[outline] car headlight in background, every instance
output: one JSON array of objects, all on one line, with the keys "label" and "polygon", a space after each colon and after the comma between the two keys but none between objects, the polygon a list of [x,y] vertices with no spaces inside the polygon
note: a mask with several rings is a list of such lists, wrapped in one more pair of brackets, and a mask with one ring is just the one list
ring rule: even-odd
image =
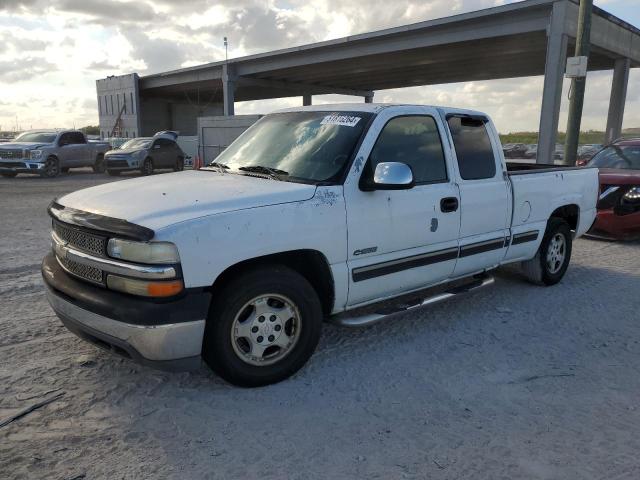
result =
[{"label": "car headlight in background", "polygon": [[624,200],[629,202],[630,203],[640,203],[640,187],[636,186],[637,187],[633,187],[626,192],[623,197]]},{"label": "car headlight in background", "polygon": [[138,242],[113,238],[109,240],[107,247],[107,252],[110,257],[128,261],[146,264],[174,264],[179,263],[179,254],[177,248],[173,243],[167,242]]}]

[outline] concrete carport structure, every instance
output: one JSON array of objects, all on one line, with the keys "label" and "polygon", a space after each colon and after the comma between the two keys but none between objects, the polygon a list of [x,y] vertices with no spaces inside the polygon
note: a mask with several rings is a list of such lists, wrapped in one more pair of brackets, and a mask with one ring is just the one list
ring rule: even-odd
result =
[{"label": "concrete carport structure", "polygon": [[[311,95],[332,93],[361,96],[370,103],[376,90],[426,85],[544,75],[538,154],[538,162],[550,162],[555,150],[566,58],[572,56],[577,28],[578,2],[573,0],[528,0],[521,2],[449,17],[297,47],[141,77],[139,81],[139,94],[147,103],[157,99],[204,99],[211,104],[218,104],[225,115],[234,115],[234,102],[296,96],[303,96],[303,104],[311,104]],[[606,137],[613,139],[620,135],[630,68],[640,67],[640,30],[595,6],[591,34],[590,71],[614,70]],[[180,128],[168,124],[165,128]]]}]

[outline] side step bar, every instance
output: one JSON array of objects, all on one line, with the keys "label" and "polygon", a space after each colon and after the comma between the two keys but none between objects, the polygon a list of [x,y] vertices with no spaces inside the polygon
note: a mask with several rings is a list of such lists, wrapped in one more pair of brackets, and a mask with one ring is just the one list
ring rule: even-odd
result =
[{"label": "side step bar", "polygon": [[[468,293],[493,284],[495,280],[495,278],[487,276],[459,286],[454,287],[432,296],[417,300],[417,303],[405,304],[398,305],[394,308],[385,308],[380,306],[378,310],[371,313],[367,313],[362,315],[349,316],[355,312],[348,312],[332,317],[329,321],[334,324],[347,327],[362,327],[371,325],[393,315],[440,302],[464,293]],[[390,300],[387,304],[394,300]]]}]

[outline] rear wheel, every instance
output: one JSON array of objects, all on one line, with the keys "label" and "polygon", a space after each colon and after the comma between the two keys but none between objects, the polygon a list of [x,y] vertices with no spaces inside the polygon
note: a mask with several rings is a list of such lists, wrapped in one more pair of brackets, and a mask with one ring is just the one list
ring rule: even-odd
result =
[{"label": "rear wheel", "polygon": [[551,218],[548,223],[546,230],[539,249],[534,258],[522,263],[522,269],[528,279],[534,283],[544,285],[553,285],[559,282],[563,277],[569,265],[572,251],[572,236],[570,228],[565,220],[558,218]]},{"label": "rear wheel", "polygon": [[180,171],[184,170],[184,158],[182,157],[178,157],[174,166],[174,171]]},{"label": "rear wheel", "polygon": [[60,171],[58,158],[51,156],[46,159],[45,165],[41,172],[41,176],[48,178],[53,178],[59,175]]},{"label": "rear wheel", "polygon": [[106,170],[107,174],[111,176],[118,176],[120,175],[120,171],[114,170]]},{"label": "rear wheel", "polygon": [[223,287],[212,304],[206,326],[203,347],[203,356],[208,365],[223,378],[233,384],[246,387],[256,387],[278,382],[292,375],[304,365],[316,348],[321,333],[322,313],[320,302],[314,289],[304,277],[287,267],[276,265],[261,267],[239,276]]},{"label": "rear wheel", "polygon": [[92,167],[94,173],[104,173],[105,171],[105,164],[104,157],[101,153],[100,155],[98,155],[94,164]]},{"label": "rear wheel", "polygon": [[0,173],[0,175],[6,178],[13,178],[17,176],[17,172],[3,172],[5,173]]},{"label": "rear wheel", "polygon": [[147,157],[144,161],[141,169],[141,173],[144,175],[149,175],[153,174],[154,169],[153,162],[151,158]]}]

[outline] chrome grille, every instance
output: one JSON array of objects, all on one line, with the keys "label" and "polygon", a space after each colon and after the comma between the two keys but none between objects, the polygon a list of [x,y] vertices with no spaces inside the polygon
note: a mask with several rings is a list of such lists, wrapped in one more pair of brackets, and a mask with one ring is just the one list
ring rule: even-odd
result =
[{"label": "chrome grille", "polygon": [[3,159],[22,159],[24,154],[23,150],[21,149],[0,149],[0,158]]},{"label": "chrome grille", "polygon": [[103,273],[100,269],[93,267],[81,264],[72,260],[65,258],[57,257],[58,260],[65,269],[69,272],[84,279],[97,283],[103,283]]},{"label": "chrome grille", "polygon": [[54,220],[53,225],[54,231],[59,238],[70,245],[78,249],[95,254],[105,257],[106,248],[106,238],[97,235],[91,234],[75,228],[69,227]]}]

